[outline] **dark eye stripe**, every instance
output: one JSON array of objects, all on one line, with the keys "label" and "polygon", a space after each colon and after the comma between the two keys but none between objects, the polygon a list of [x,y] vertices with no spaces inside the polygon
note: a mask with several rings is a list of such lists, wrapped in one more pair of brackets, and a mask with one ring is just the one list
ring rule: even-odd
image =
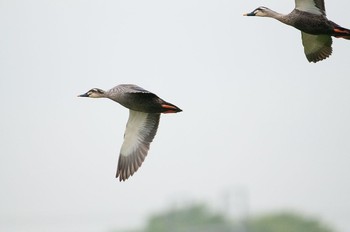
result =
[{"label": "dark eye stripe", "polygon": [[101,93],[102,95],[103,91],[97,88],[93,88],[95,89],[91,89],[91,92]]}]

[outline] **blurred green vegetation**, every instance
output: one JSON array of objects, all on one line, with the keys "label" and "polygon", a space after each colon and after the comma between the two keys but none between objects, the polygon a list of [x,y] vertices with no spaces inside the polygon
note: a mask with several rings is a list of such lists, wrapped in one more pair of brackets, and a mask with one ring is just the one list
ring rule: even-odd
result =
[{"label": "blurred green vegetation", "polygon": [[243,220],[236,221],[233,219],[228,218],[228,216],[214,211],[204,204],[194,204],[189,206],[179,208],[175,208],[151,215],[144,229],[124,231],[125,232],[194,232],[198,231],[205,232],[335,232],[329,226],[325,225],[320,221],[316,219],[307,217],[297,213],[289,212],[273,213],[250,217]]},{"label": "blurred green vegetation", "polygon": [[295,213],[291,213],[286,212],[282,213],[278,213],[265,215],[252,219],[249,223],[249,231],[254,232],[332,232],[333,230],[328,226],[324,225],[321,221],[314,219],[305,217]]}]

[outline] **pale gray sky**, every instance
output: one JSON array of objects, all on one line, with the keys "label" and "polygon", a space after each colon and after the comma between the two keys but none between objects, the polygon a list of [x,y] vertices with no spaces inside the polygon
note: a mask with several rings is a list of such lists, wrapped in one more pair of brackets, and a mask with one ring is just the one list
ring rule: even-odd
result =
[{"label": "pale gray sky", "polygon": [[[290,12],[294,6],[294,1],[177,0],[90,1],[74,0],[48,1],[1,0],[0,5],[0,101],[1,105],[0,138],[0,230],[9,232],[48,231],[107,231],[114,228],[134,228],[145,222],[145,216],[174,202],[188,199],[218,202],[224,191],[236,191],[236,186],[241,186],[249,192],[249,211],[253,213],[285,209],[291,209],[321,218],[341,231],[350,232],[350,155],[350,85],[349,64],[350,42],[342,39],[334,39],[334,53],[329,59],[315,64],[309,64],[304,56],[299,31],[271,19],[242,17],[242,14],[263,5],[284,13]],[[184,109],[182,113],[162,116],[159,129],[146,160],[140,170],[124,184],[114,178],[118,156],[129,111],[110,100],[94,99],[80,99],[75,97],[93,87],[107,89],[122,83],[137,84]],[[345,27],[350,27],[349,1],[326,1],[328,18]]]}]

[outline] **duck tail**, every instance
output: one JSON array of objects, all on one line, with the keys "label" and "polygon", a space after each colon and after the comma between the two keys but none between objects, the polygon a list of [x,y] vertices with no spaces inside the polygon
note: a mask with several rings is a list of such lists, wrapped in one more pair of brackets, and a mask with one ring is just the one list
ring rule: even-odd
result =
[{"label": "duck tail", "polygon": [[174,113],[181,112],[182,110],[176,106],[170,103],[164,101],[161,105],[162,109],[162,113]]},{"label": "duck tail", "polygon": [[339,38],[343,38],[349,40],[350,40],[350,31],[349,29],[338,26],[337,26],[333,29],[334,35],[335,37]]}]

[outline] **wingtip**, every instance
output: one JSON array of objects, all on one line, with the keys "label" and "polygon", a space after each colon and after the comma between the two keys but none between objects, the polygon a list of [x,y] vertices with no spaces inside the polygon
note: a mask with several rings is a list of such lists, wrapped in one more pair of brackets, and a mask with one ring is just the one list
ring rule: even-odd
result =
[{"label": "wingtip", "polygon": [[316,63],[320,61],[322,61],[328,58],[332,55],[332,47],[326,47],[316,53],[306,55],[307,60],[311,63]]},{"label": "wingtip", "polygon": [[136,153],[131,154],[128,156],[124,156],[120,154],[118,164],[116,175],[116,178],[119,178],[120,183],[125,181],[136,173],[136,172],[141,166],[144,160],[147,155],[149,147],[149,144],[148,147],[140,150]]},{"label": "wingtip", "polygon": [[119,182],[125,182],[131,175],[126,172],[125,169],[122,173],[120,168],[117,169],[116,178],[119,179]]},{"label": "wingtip", "polygon": [[118,181],[121,182],[125,182],[128,178],[130,176],[125,176],[121,175],[118,173],[117,173],[115,178],[120,180]]}]

